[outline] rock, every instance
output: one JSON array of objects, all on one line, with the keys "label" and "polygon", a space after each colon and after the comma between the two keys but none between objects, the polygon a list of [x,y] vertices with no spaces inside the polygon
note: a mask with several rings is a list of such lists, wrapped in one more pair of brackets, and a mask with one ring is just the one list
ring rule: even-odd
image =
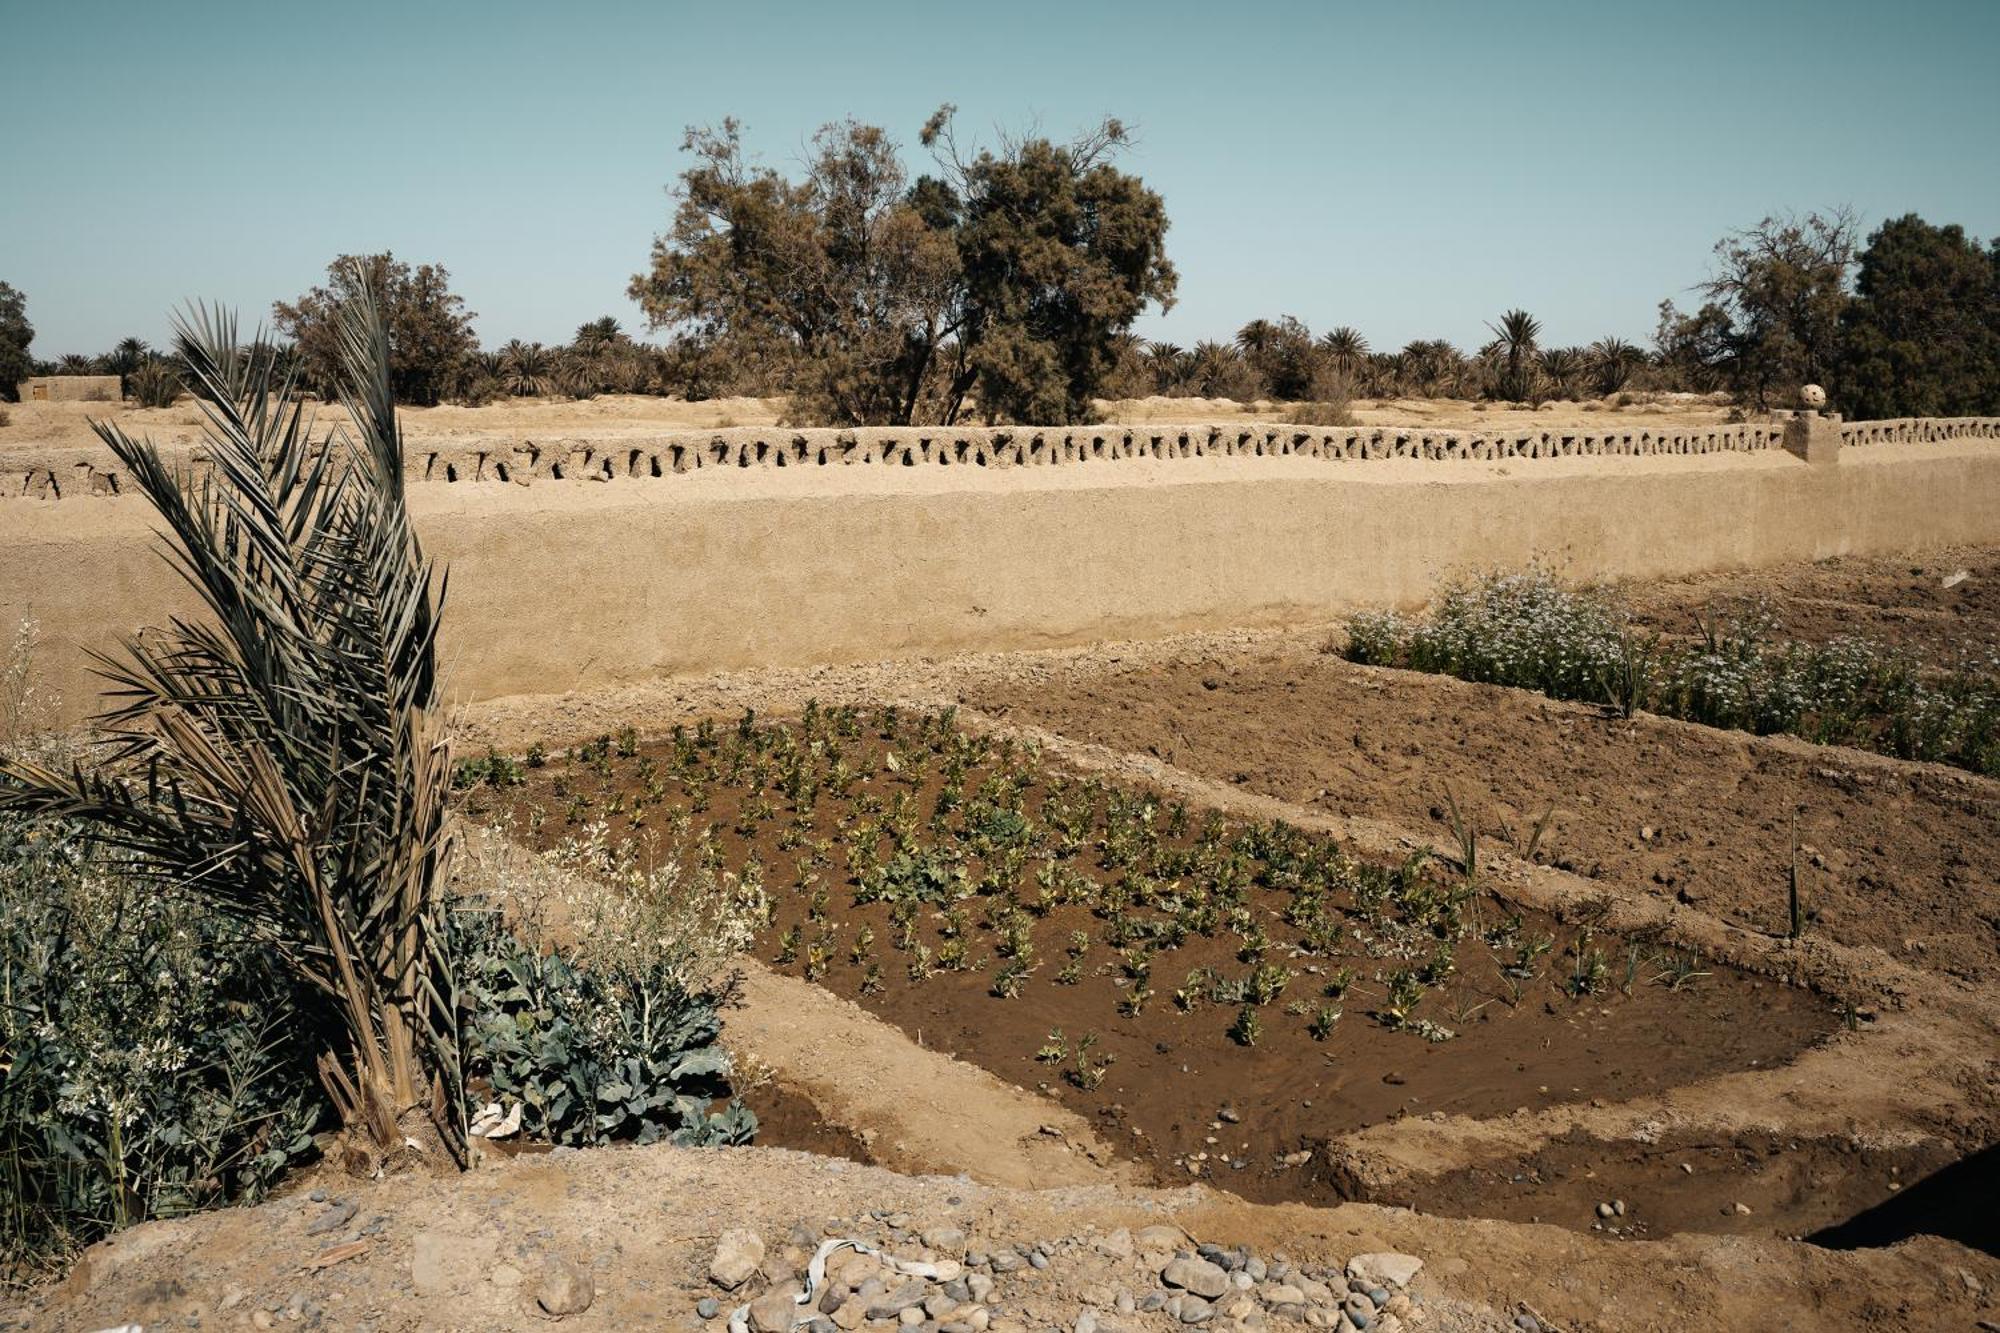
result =
[{"label": "rock", "polygon": [[512,1289],[519,1286],[526,1276],[519,1268],[511,1264],[503,1262],[495,1265],[489,1272],[488,1280],[495,1285],[504,1289]]},{"label": "rock", "polygon": [[1609,1202],[1601,1202],[1596,1205],[1596,1212],[1598,1217],[1602,1219],[1610,1219],[1614,1214],[1613,1204]]},{"label": "rock", "polygon": [[535,1303],[546,1313],[557,1318],[580,1313],[588,1309],[595,1297],[594,1280],[586,1271],[563,1256],[551,1254],[545,1257],[535,1288]]},{"label": "rock", "polygon": [[1241,1118],[1240,1114],[1234,1107],[1224,1106],[1217,1111],[1217,1119],[1225,1123],[1232,1124],[1239,1123]]},{"label": "rock", "polygon": [[1305,1301],[1314,1305],[1324,1306],[1336,1303],[1331,1289],[1325,1283],[1300,1275],[1294,1284],[1303,1294]]},{"label": "rock", "polygon": [[1256,1282],[1249,1272],[1244,1270],[1239,1270],[1230,1273],[1229,1278],[1230,1284],[1236,1291],[1249,1291],[1255,1287]]},{"label": "rock", "polygon": [[1138,1300],[1137,1304],[1140,1311],[1146,1313],[1158,1312],[1164,1309],[1172,1298],[1163,1290],[1155,1289]]},{"label": "rock", "polygon": [[831,1320],[823,1316],[811,1318],[803,1327],[806,1333],[836,1333],[836,1327]]},{"label": "rock", "polygon": [[933,1250],[954,1255],[963,1254],[966,1241],[966,1234],[961,1228],[954,1226],[942,1226],[929,1229],[924,1232],[922,1238],[925,1245]]},{"label": "rock", "polygon": [[1253,1296],[1246,1292],[1238,1292],[1216,1304],[1216,1312],[1220,1316],[1240,1322],[1250,1317],[1261,1314],[1260,1307]]},{"label": "rock", "polygon": [[1250,1277],[1253,1282],[1263,1282],[1269,1274],[1269,1269],[1265,1261],[1252,1255],[1245,1262],[1242,1271]]},{"label": "rock", "polygon": [[1026,1266],[1028,1261],[1016,1252],[1003,1251],[994,1253],[989,1261],[992,1271],[997,1274],[1013,1273]]},{"label": "rock", "polygon": [[881,1294],[867,1304],[866,1313],[868,1319],[886,1319],[899,1316],[906,1310],[921,1305],[927,1294],[926,1283],[920,1279],[912,1279],[891,1291]]},{"label": "rock", "polygon": [[955,1260],[943,1259],[933,1264],[936,1270],[935,1281],[948,1284],[961,1280],[965,1273],[964,1265]]},{"label": "rock", "polygon": [[1073,1333],[1097,1333],[1098,1325],[1097,1317],[1093,1311],[1085,1310],[1079,1314],[1073,1325]]},{"label": "rock", "polygon": [[962,1303],[967,1303],[973,1300],[970,1287],[965,1278],[960,1277],[955,1279],[943,1282],[942,1290],[956,1301]]},{"label": "rock", "polygon": [[1543,1333],[1542,1326],[1537,1318],[1531,1314],[1523,1313],[1516,1316],[1514,1323],[1515,1328],[1522,1333]]},{"label": "rock", "polygon": [[928,1294],[922,1302],[922,1311],[933,1319],[940,1319],[945,1315],[956,1310],[960,1303],[958,1299],[939,1289]]},{"label": "rock", "polygon": [[305,1230],[308,1236],[322,1235],[342,1229],[356,1214],[359,1206],[351,1200],[341,1199],[333,1202],[308,1224]]},{"label": "rock", "polygon": [[790,1333],[800,1312],[796,1299],[798,1292],[789,1283],[773,1287],[751,1302],[748,1308],[748,1324],[753,1333]]},{"label": "rock", "polygon": [[721,1308],[719,1300],[711,1295],[698,1301],[695,1308],[698,1317],[704,1320],[712,1320],[719,1315]]},{"label": "rock", "polygon": [[899,1325],[907,1328],[925,1324],[927,1317],[921,1306],[913,1306],[900,1312],[897,1318]]},{"label": "rock", "polygon": [[1140,1249],[1152,1251],[1170,1251],[1176,1248],[1182,1243],[1184,1236],[1180,1229],[1164,1225],[1152,1225],[1140,1229],[1133,1238]]},{"label": "rock", "polygon": [[736,1290],[758,1271],[764,1256],[763,1242],[755,1232],[733,1228],[724,1231],[719,1238],[709,1272],[710,1281],[726,1290]]},{"label": "rock", "polygon": [[1027,1254],[1027,1261],[1029,1265],[1037,1270],[1046,1270],[1050,1265],[1050,1259],[1045,1253],[1038,1249]]},{"label": "rock", "polygon": [[1733,1211],[1736,1215],[1743,1216],[1751,1215],[1752,1211],[1750,1206],[1739,1201],[1733,1204]]},{"label": "rock", "polygon": [[1258,1293],[1262,1300],[1268,1305],[1276,1306],[1285,1305],[1305,1305],[1307,1296],[1299,1287],[1285,1284],[1266,1284]]},{"label": "rock", "polygon": [[854,1333],[866,1320],[866,1301],[858,1294],[843,1302],[830,1316],[835,1326],[844,1333]]},{"label": "rock", "polygon": [[1178,1318],[1181,1323],[1191,1325],[1205,1323],[1213,1317],[1213,1309],[1207,1301],[1195,1296],[1183,1296],[1181,1300]]},{"label": "rock", "polygon": [[994,1279],[984,1273],[971,1273],[966,1280],[967,1287],[971,1299],[982,1304],[990,1301],[995,1289]]},{"label": "rock", "polygon": [[1393,1252],[1375,1252],[1354,1256],[1347,1262],[1345,1273],[1351,1279],[1359,1279],[1373,1286],[1388,1288],[1401,1288],[1407,1286],[1423,1266],[1423,1261],[1415,1256]]},{"label": "rock", "polygon": [[1110,1258],[1119,1259],[1130,1258],[1134,1249],[1133,1235],[1128,1229],[1120,1228],[1098,1241],[1096,1245],[1098,1252]]},{"label": "rock", "polygon": [[1136,1312],[1137,1305],[1130,1292],[1121,1290],[1115,1298],[1114,1307],[1119,1313],[1129,1315]]},{"label": "rock", "polygon": [[1228,1274],[1218,1265],[1205,1259],[1195,1258],[1177,1258],[1166,1265],[1161,1274],[1162,1280],[1166,1285],[1189,1291],[1200,1297],[1212,1299],[1222,1296],[1230,1287]]},{"label": "rock", "polygon": [[1337,1310],[1316,1306],[1307,1309],[1305,1315],[1307,1325],[1314,1328],[1337,1328],[1340,1322],[1340,1316]]}]

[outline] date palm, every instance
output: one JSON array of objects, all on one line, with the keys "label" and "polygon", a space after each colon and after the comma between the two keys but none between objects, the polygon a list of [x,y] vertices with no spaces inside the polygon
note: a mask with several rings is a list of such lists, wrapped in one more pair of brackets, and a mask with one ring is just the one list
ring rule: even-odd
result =
[{"label": "date palm", "polygon": [[547,396],[553,392],[557,370],[556,357],[539,343],[529,343],[517,339],[509,341],[501,350],[504,371],[500,378],[508,393],[515,396]]},{"label": "date palm", "polygon": [[391,393],[388,328],[364,276],[340,311],[338,386],[347,421],[316,436],[296,377],[262,340],[239,346],[234,316],[199,308],[177,323],[177,348],[204,415],[209,476],[172,468],[151,444],[105,422],[94,426],[162,520],[166,558],[193,588],[206,612],[126,643],[122,656],[98,656],[109,686],[98,748],[65,773],[20,758],[0,759],[0,808],[76,822],[98,843],[122,852],[133,873],[235,919],[268,944],[302,984],[302,1021],[321,1043],[320,1076],[349,1130],[385,1151],[397,1147],[427,1115],[447,1147],[463,1161],[462,1084],[450,962],[442,949],[440,879],[449,757],[439,722],[435,642],[443,586],[424,557],[405,510],[402,449]]},{"label": "date palm", "polygon": [[1503,366],[1498,387],[1502,397],[1516,402],[1532,397],[1535,385],[1534,358],[1538,349],[1537,342],[1541,329],[1540,321],[1524,310],[1515,308],[1504,313],[1499,322],[1488,324],[1497,339]]},{"label": "date palm", "polygon": [[1636,370],[1644,363],[1645,357],[1641,349],[1620,337],[1608,336],[1591,345],[1587,353],[1595,386],[1600,394],[1608,396],[1622,389]]},{"label": "date palm", "polygon": [[1350,326],[1340,326],[1320,336],[1317,345],[1337,369],[1350,377],[1368,356],[1369,348],[1366,338],[1357,330]]}]

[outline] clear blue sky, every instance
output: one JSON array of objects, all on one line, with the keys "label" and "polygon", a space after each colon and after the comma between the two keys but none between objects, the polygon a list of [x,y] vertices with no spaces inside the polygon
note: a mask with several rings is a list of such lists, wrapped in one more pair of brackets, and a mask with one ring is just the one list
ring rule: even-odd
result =
[{"label": "clear blue sky", "polygon": [[849,115],[891,128],[907,145],[938,103],[957,102],[965,131],[1035,123],[1062,135],[1109,112],[1139,126],[1143,142],[1127,163],[1165,196],[1182,299],[1140,331],[1182,342],[1226,334],[1253,316],[1295,313],[1317,329],[1352,322],[1380,348],[1435,335],[1475,346],[1487,319],[1517,303],[1543,317],[1548,341],[1650,337],[1657,303],[1703,277],[1716,237],[1772,211],[1851,204],[1869,225],[1910,209],[1988,237],[2000,228],[2000,0],[1793,3],[1445,2],[1301,3],[748,3],[195,3],[0,0],[0,276],[27,292],[39,356],[104,349],[127,333],[162,341],[167,309],[190,295],[221,299],[256,317],[313,284],[336,252],[382,250],[447,264],[490,346],[514,336],[560,342],[583,320],[607,313],[642,324],[623,290],[666,221],[683,126],[737,115],[764,160],[786,166],[817,124]]}]

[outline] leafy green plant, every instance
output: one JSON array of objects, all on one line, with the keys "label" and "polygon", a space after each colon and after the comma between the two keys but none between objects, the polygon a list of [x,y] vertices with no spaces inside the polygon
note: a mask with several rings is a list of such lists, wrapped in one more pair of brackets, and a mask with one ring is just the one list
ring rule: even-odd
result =
[{"label": "leafy green plant", "polygon": [[1261,1036],[1261,1021],[1254,1005],[1244,1004],[1239,1010],[1226,1035],[1241,1046],[1254,1047]]},{"label": "leafy green plant", "polygon": [[1109,1056],[1099,1057],[1092,1054],[1100,1043],[1100,1037],[1094,1032],[1085,1032],[1074,1042],[1072,1067],[1064,1074],[1068,1081],[1081,1090],[1092,1091],[1102,1084],[1112,1060]]},{"label": "leafy green plant", "polygon": [[687,987],[674,964],[663,959],[633,968],[600,961],[584,968],[563,948],[540,949],[501,925],[497,910],[464,903],[449,914],[449,943],[460,979],[459,1008],[469,1077],[504,1105],[523,1105],[522,1127],[529,1135],[562,1145],[587,1146],[623,1139],[644,1143],[665,1139],[682,1144],[743,1143],[755,1133],[755,1116],[736,1101],[715,1112],[713,1102],[726,1093],[731,1061],[717,1041],[722,1027],[713,996]]}]

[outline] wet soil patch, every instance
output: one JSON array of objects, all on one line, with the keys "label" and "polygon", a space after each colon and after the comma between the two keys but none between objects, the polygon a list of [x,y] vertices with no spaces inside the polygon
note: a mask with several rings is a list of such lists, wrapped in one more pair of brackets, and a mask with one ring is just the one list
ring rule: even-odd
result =
[{"label": "wet soil patch", "polygon": [[[817,715],[785,728],[721,724],[653,745],[615,736],[465,793],[476,810],[507,810],[521,834],[545,848],[602,823],[611,841],[651,842],[717,871],[761,874],[772,908],[754,949],[764,960],[849,998],[918,1039],[1099,1118],[1110,1140],[1166,1181],[1203,1178],[1254,1199],[1337,1200],[1344,1191],[1325,1169],[1325,1140],[1380,1121],[1437,1112],[1486,1117],[1576,1100],[1632,1098],[1716,1074],[1783,1064],[1837,1023],[1827,998],[1667,947],[1526,910],[1464,881],[1456,867],[1436,859],[1389,867],[1355,859],[1328,839],[1188,809],[1145,789],[1060,773],[1025,749],[952,730],[947,719],[885,721],[873,713]],[[781,1100],[761,1141],[806,1147],[811,1134]]]},{"label": "wet soil patch", "polygon": [[756,1146],[792,1149],[821,1156],[841,1157],[864,1165],[878,1164],[860,1135],[849,1128],[829,1123],[808,1094],[778,1081],[766,1081],[738,1094],[741,1101],[757,1116]]},{"label": "wet soil patch", "polygon": [[[1886,1150],[1849,1139],[1806,1139],[1771,1133],[1740,1134],[1724,1140],[1668,1138],[1655,1142],[1606,1142],[1575,1130],[1528,1156],[1407,1182],[1379,1194],[1355,1191],[1365,1201],[1415,1206],[1434,1214],[1553,1224],[1619,1241],[1657,1238],[1681,1232],[1802,1236],[1837,1244],[1843,1223],[1898,1207],[1901,1193],[1915,1197],[1923,1178],[1950,1169],[1957,1153],[1944,1143]],[[1946,1219],[1941,1213],[1911,1220],[1915,1229],[1943,1235]]]}]

